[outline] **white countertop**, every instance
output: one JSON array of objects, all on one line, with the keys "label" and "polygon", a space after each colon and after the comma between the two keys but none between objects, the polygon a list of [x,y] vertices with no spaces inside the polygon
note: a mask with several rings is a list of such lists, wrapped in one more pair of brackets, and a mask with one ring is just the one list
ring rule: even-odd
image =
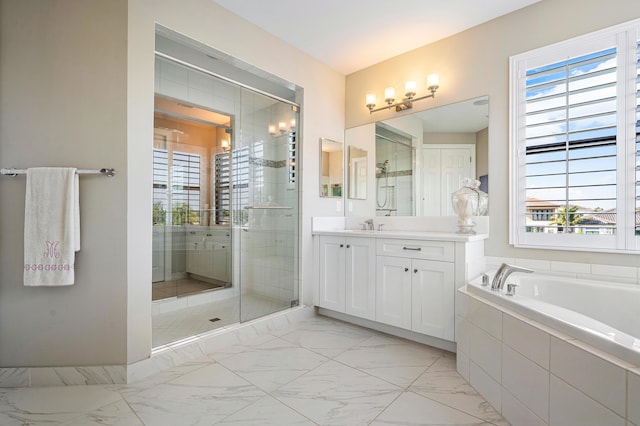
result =
[{"label": "white countertop", "polygon": [[315,230],[312,235],[348,236],[372,238],[396,238],[401,239],[424,240],[452,241],[457,242],[466,242],[483,240],[488,238],[488,234],[484,233],[472,234],[461,234],[446,232],[431,232],[419,231],[397,230],[384,230],[380,231],[362,230]]}]

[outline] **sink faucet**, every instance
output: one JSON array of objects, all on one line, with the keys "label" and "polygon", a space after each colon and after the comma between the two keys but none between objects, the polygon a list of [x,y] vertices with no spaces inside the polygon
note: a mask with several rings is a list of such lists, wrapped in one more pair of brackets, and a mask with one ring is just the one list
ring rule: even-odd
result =
[{"label": "sink faucet", "polygon": [[499,268],[496,273],[493,279],[491,286],[491,290],[497,291],[502,289],[508,276],[515,272],[522,272],[531,273],[535,272],[531,269],[526,268],[507,264],[503,263]]},{"label": "sink faucet", "polygon": [[374,228],[373,219],[369,219],[364,222],[368,226],[368,230],[374,230]]}]

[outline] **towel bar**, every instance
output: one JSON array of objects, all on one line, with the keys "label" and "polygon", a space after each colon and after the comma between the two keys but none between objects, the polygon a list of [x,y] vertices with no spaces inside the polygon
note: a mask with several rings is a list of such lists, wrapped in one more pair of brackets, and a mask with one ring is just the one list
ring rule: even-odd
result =
[{"label": "towel bar", "polygon": [[[102,174],[112,178],[115,174],[115,169],[111,168],[103,168],[98,170],[84,170],[80,169],[76,170],[76,174]],[[28,173],[26,169],[9,169],[1,168],[0,173],[2,175],[7,175],[14,176]]]}]

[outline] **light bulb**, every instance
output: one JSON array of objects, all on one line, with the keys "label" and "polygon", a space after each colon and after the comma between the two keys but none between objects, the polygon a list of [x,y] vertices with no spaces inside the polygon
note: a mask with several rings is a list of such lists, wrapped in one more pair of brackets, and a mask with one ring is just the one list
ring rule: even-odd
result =
[{"label": "light bulb", "polygon": [[439,75],[437,74],[432,74],[428,76],[427,81],[427,82],[429,89],[433,91],[439,87]]},{"label": "light bulb", "polygon": [[366,94],[366,106],[371,109],[371,108],[375,107],[376,101],[376,95],[374,94],[368,93],[370,94]]},{"label": "light bulb", "polygon": [[416,93],[416,88],[417,86],[415,81],[407,81],[405,84],[405,96],[410,99],[414,97]]},{"label": "light bulb", "polygon": [[384,92],[385,102],[387,102],[389,104],[393,103],[393,102],[395,99],[395,89],[392,87],[387,87],[389,88],[385,88]]}]

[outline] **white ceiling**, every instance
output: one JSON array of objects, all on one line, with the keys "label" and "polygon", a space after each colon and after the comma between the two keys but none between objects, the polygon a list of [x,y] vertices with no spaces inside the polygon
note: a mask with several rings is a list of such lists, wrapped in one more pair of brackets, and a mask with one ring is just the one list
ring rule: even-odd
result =
[{"label": "white ceiling", "polygon": [[535,3],[541,0],[315,0],[211,0],[216,3],[326,64],[332,68],[346,75],[382,61],[460,32],[500,16]]}]

